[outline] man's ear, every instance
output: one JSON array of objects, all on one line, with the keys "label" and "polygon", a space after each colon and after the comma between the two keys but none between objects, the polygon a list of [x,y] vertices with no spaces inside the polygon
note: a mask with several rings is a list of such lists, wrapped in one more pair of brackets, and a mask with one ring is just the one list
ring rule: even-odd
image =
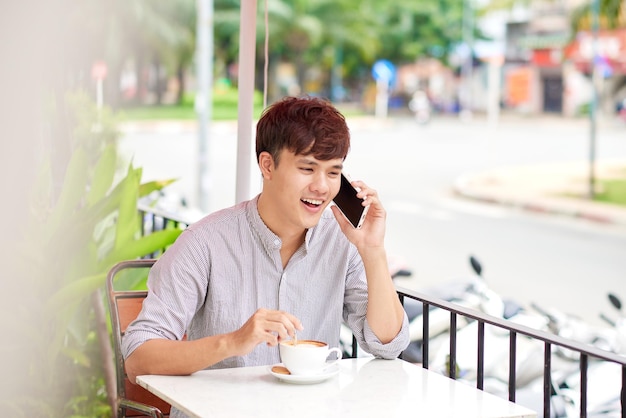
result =
[{"label": "man's ear", "polygon": [[259,166],[261,171],[262,177],[266,180],[270,180],[274,169],[274,163],[272,155],[265,151],[260,153],[259,158]]}]

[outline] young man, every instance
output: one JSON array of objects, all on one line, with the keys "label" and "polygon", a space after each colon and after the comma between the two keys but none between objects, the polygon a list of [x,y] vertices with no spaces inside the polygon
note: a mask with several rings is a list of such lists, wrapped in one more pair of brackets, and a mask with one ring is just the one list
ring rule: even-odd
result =
[{"label": "young man", "polygon": [[330,346],[338,346],[341,321],[346,321],[365,351],[382,358],[396,358],[409,343],[407,318],[397,296],[389,273],[384,244],[386,214],[375,191],[360,181],[353,182],[369,209],[363,227],[355,229],[335,205],[326,210],[339,190],[342,167],[350,145],[350,135],[344,118],[330,103],[314,98],[287,98],[267,108],[257,125],[256,153],[263,180],[262,192],[253,199],[210,215],[187,228],[152,268],[148,282],[149,292],[138,319],[129,327],[123,341],[123,352],[131,381],[140,374],[189,374],[202,369],[276,364],[280,362],[277,344],[298,334],[298,338],[326,341]]}]

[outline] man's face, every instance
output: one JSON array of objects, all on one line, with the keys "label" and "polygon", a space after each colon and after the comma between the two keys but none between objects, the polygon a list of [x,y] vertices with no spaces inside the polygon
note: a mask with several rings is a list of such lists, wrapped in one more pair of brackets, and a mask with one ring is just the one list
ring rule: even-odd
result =
[{"label": "man's face", "polygon": [[340,179],[343,163],[341,158],[326,161],[317,159],[312,156],[297,155],[287,150],[282,150],[278,166],[274,165],[271,181],[265,182],[263,191],[271,200],[267,201],[278,218],[274,218],[274,226],[277,221],[281,229],[285,227],[289,229],[293,228],[304,229],[311,228],[318,223],[322,213],[338,192],[340,187]]}]

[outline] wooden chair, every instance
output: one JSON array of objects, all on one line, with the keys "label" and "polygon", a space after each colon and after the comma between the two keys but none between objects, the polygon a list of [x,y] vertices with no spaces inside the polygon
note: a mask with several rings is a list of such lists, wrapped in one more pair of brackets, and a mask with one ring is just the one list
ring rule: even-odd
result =
[{"label": "wooden chair", "polygon": [[128,269],[149,269],[155,262],[154,258],[119,262],[109,272],[107,278],[107,296],[111,320],[115,357],[117,392],[117,417],[150,416],[154,418],[162,418],[169,415],[171,405],[139,386],[131,383],[125,371],[124,361],[121,351],[121,343],[122,337],[128,326],[138,315],[142,307],[143,301],[147,295],[147,291],[131,291],[115,290],[114,283],[116,276],[120,271]]}]

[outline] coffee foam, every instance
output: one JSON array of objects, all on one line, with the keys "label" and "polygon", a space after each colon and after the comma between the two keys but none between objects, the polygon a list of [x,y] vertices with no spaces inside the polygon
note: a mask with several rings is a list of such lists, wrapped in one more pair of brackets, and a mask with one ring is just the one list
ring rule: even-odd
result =
[{"label": "coffee foam", "polygon": [[[296,344],[295,343],[295,347],[309,348],[318,347],[323,347],[328,345],[320,341],[310,340],[298,340]],[[295,341],[292,340],[284,342],[284,344],[292,346],[294,346],[294,342]]]}]

